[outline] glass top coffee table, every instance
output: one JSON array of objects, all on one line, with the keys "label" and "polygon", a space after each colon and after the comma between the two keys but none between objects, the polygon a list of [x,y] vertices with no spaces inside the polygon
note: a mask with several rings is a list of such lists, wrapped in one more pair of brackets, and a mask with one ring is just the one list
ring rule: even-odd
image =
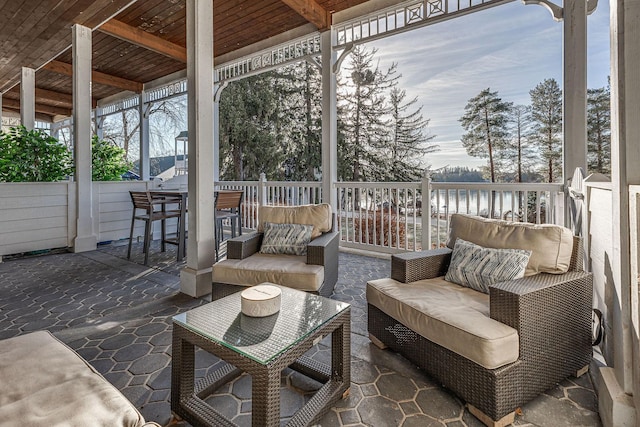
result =
[{"label": "glass top coffee table", "polygon": [[[281,310],[272,316],[257,318],[242,315],[240,293],[233,294],[173,317],[172,385],[171,404],[172,412],[195,426],[224,425],[235,425],[203,400],[215,390],[245,372],[252,376],[252,426],[278,426],[280,418],[280,376],[283,369],[290,367],[324,384],[308,402],[289,420],[289,425],[307,425],[321,417],[334,402],[347,395],[350,385],[350,305],[281,286]],[[195,345],[209,352],[229,363],[195,384],[194,380]],[[331,367],[302,355],[328,334],[332,334]]]}]

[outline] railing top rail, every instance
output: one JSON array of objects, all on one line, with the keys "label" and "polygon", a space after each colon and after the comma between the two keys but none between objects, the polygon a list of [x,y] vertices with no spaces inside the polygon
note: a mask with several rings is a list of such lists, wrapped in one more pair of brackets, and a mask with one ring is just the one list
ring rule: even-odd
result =
[{"label": "railing top rail", "polygon": [[271,187],[279,186],[300,187],[321,187],[323,182],[315,181],[268,181],[264,184]]},{"label": "railing top rail", "polygon": [[461,189],[484,190],[520,191],[562,191],[564,187],[562,183],[490,183],[466,182],[462,183],[444,182],[432,182],[431,185],[433,189]]},{"label": "railing top rail", "polygon": [[421,188],[421,182],[338,182],[334,184],[336,188],[386,188],[409,189],[417,189]]}]

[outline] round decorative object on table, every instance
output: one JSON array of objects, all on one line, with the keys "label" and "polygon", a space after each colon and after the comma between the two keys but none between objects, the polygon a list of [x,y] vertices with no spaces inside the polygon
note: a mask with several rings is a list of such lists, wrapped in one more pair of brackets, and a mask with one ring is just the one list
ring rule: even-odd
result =
[{"label": "round decorative object on table", "polygon": [[280,288],[272,284],[265,283],[248,288],[241,293],[241,312],[245,315],[253,317],[265,317],[276,313],[280,310],[281,300],[281,292]]}]

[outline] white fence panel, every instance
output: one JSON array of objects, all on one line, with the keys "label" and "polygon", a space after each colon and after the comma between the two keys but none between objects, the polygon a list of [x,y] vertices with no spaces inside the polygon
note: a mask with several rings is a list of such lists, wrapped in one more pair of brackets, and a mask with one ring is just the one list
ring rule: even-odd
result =
[{"label": "white fence panel", "polygon": [[75,222],[75,211],[69,208],[70,202],[69,194],[75,191],[75,184],[70,182],[55,182],[53,183],[0,183],[0,256],[10,254],[42,250],[61,247],[67,247],[70,241],[69,224]]},{"label": "white fence panel", "polygon": [[[94,198],[97,200],[97,215],[95,215],[94,220],[97,224],[98,242],[104,242],[128,238],[129,237],[133,205],[128,191],[146,191],[151,183],[140,181],[120,181],[118,182],[95,182],[93,189]],[[144,221],[137,221],[134,230],[134,236],[144,236]],[[168,224],[167,229],[172,229]]]}]

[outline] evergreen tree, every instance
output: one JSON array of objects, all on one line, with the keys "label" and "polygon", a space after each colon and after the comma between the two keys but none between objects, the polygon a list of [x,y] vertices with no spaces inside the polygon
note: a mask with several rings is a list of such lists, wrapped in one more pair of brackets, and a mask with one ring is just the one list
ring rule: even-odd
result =
[{"label": "evergreen tree", "polygon": [[397,79],[395,63],[384,72],[374,62],[373,58],[377,50],[373,49],[369,51],[360,46],[356,46],[351,53],[351,64],[343,69],[349,78],[340,84],[339,101],[342,105],[341,114],[341,122],[344,132],[344,138],[340,139],[338,172],[340,179],[354,181],[374,181],[381,178],[380,171],[376,166],[384,163],[383,148],[387,140],[385,136],[388,124],[384,118],[389,114],[389,109],[385,101],[385,92],[392,87]]},{"label": "evergreen tree", "polygon": [[562,177],[562,94],[556,79],[546,79],[530,91],[531,101],[532,133],[532,140],[537,146],[544,164],[543,168],[548,182],[560,181]]},{"label": "evergreen tree", "polygon": [[394,85],[389,92],[390,114],[390,135],[385,150],[389,153],[386,161],[387,167],[380,174],[385,181],[406,181],[419,180],[423,174],[423,159],[425,154],[437,151],[438,146],[433,144],[425,145],[436,136],[424,134],[430,120],[422,118],[421,107],[409,111],[417,101],[417,97],[405,102],[406,92]]},{"label": "evergreen tree", "polygon": [[611,134],[610,111],[610,86],[594,89],[589,89],[587,95],[587,122],[588,144],[588,166],[589,172],[596,172],[609,175],[611,171]]},{"label": "evergreen tree", "polygon": [[527,171],[529,171],[535,162],[537,154],[531,145],[529,140],[531,129],[531,107],[523,105],[513,105],[509,113],[510,134],[504,152],[504,158],[513,166],[511,170],[514,174],[514,178],[515,182],[523,182]]},{"label": "evergreen tree", "polygon": [[502,100],[498,95],[497,91],[493,92],[488,88],[483,90],[476,96],[470,99],[465,107],[465,114],[459,119],[466,133],[462,137],[462,143],[468,154],[474,157],[487,158],[490,178],[490,182],[496,182],[496,164],[498,160],[498,153],[504,146],[508,131],[509,112],[512,104]]},{"label": "evergreen tree", "polygon": [[268,179],[280,179],[282,174],[282,165],[285,154],[284,150],[276,144],[277,135],[275,131],[278,126],[277,111],[278,99],[273,89],[274,81],[271,73],[265,73],[260,75],[246,78],[230,83],[224,90],[221,97],[220,112],[220,150],[221,156],[220,175],[222,179],[231,180],[257,180],[262,172],[266,173]]}]

